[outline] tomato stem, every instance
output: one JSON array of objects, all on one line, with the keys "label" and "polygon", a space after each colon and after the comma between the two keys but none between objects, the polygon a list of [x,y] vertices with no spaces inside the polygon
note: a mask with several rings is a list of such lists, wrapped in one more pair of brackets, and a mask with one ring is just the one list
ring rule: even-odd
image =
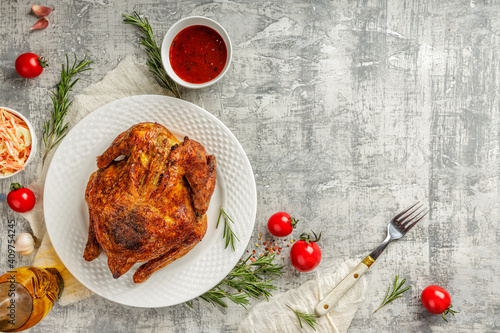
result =
[{"label": "tomato stem", "polygon": [[290,224],[293,228],[294,229],[296,228],[297,224],[299,221],[300,220],[293,218],[295,217],[290,217]]},{"label": "tomato stem", "polygon": [[307,245],[310,242],[318,242],[321,238],[321,234],[320,232],[319,237],[314,231],[310,231],[313,233],[314,237],[314,239],[311,238],[310,234],[307,233],[303,233],[301,234],[299,239],[305,241]]},{"label": "tomato stem", "polygon": [[450,302],[450,306],[442,313],[442,317],[447,323],[448,321],[445,317],[446,314],[451,313],[454,317],[455,313],[459,313],[459,312],[452,309],[452,305]]},{"label": "tomato stem", "polygon": [[40,57],[37,59],[39,63],[42,68],[49,67],[49,65],[47,61],[44,57]]},{"label": "tomato stem", "polygon": [[12,191],[20,189],[24,187],[25,186],[23,186],[18,183],[11,183],[10,187],[10,191]]}]

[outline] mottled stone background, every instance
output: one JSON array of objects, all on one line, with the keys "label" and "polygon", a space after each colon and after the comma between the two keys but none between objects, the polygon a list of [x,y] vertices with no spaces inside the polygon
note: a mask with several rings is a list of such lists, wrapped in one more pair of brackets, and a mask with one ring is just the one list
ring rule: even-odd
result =
[{"label": "mottled stone background", "polygon": [[[301,220],[295,236],[311,229],[322,233],[323,261],[315,272],[298,274],[288,263],[288,249],[279,258],[286,266],[286,275],[276,281],[281,292],[295,287],[319,274],[326,274],[347,258],[361,259],[383,239],[389,217],[418,199],[430,207],[430,215],[405,238],[391,245],[367,274],[369,289],[351,325],[349,332],[500,332],[499,157],[500,3],[496,1],[420,0],[367,1],[327,0],[238,1],[82,0],[47,0],[40,4],[55,6],[49,27],[42,31],[28,31],[37,19],[30,12],[31,1],[0,0],[0,104],[19,110],[33,121],[41,138],[43,122],[49,119],[51,104],[48,91],[56,85],[65,54],[87,55],[95,61],[93,70],[82,75],[74,93],[99,80],[129,54],[145,57],[136,28],[122,24],[121,13],[140,12],[148,17],[160,42],[167,29],[180,18],[197,14],[213,18],[225,27],[233,42],[234,59],[228,74],[213,87],[197,91],[183,91],[183,97],[213,113],[235,134],[247,153],[254,171],[259,196],[255,232],[248,249],[254,249],[260,232],[267,240],[266,221],[273,212],[284,210]],[[32,332],[234,332],[247,311],[232,304],[223,311],[198,302],[192,310],[184,305],[155,309],[128,308],[96,296],[67,307],[57,306]],[[419,295],[424,287],[436,283],[448,289],[459,312],[447,325],[439,316],[430,316],[421,305]],[[13,65],[18,54],[31,51],[49,58],[51,65],[38,79],[26,80],[17,76]],[[29,228],[22,218],[0,202],[2,221],[0,228],[0,268],[7,271],[7,219],[18,220],[17,234]],[[396,273],[408,279],[414,289],[373,315]],[[32,181],[40,155],[26,171],[12,180],[28,183]],[[10,180],[0,181],[0,193],[7,193]],[[19,265],[31,264],[33,256],[16,259]]]}]

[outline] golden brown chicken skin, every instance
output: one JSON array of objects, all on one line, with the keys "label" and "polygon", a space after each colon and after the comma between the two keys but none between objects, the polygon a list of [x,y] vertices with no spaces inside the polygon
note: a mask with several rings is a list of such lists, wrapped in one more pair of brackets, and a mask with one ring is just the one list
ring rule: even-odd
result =
[{"label": "golden brown chicken skin", "polygon": [[[89,235],[84,254],[85,261],[92,261],[100,255],[100,248],[104,249],[108,258],[108,265],[114,278],[118,278],[125,273],[137,262],[145,262],[134,274],[133,279],[135,283],[141,283],[148,279],[153,272],[164,267],[189,252],[205,236],[207,225],[206,214],[216,181],[216,161],[214,155],[208,155],[201,144],[186,137],[181,144],[164,126],[154,123],[140,123],[120,134],[103,154],[97,158],[98,170],[91,175],[87,187],[85,197],[89,211]],[[116,158],[123,155],[122,161]]]}]

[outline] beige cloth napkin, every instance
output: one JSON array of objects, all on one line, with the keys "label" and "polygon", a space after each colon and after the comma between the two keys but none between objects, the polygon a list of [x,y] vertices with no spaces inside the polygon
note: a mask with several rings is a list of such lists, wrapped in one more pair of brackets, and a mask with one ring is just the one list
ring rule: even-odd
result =
[{"label": "beige cloth napkin", "polygon": [[[138,62],[134,56],[128,56],[115,69],[110,72],[99,82],[88,87],[79,94],[73,98],[73,103],[68,111],[66,118],[70,129],[84,117],[96,109],[112,101],[129,96],[151,94],[163,95],[168,94],[167,90],[162,88],[156,81],[145,65]],[[46,232],[43,210],[43,188],[48,168],[55,149],[52,149],[43,166],[39,167],[36,180],[28,187],[35,193],[37,200],[35,207],[31,212],[23,214],[30,224],[36,239],[42,239],[42,243],[34,259],[34,265],[41,267],[55,267],[59,269],[63,278],[65,286],[60,301],[60,305],[68,305],[92,295],[91,291],[78,282],[64,266],[57,255]],[[94,71],[98,70],[97,66],[94,66]],[[84,256],[82,248],[82,261]]]},{"label": "beige cloth napkin", "polygon": [[[239,325],[238,333],[280,332],[281,333],[314,332],[312,328],[302,320],[302,330],[294,312],[285,305],[287,305],[300,312],[314,314],[314,307],[360,262],[350,261],[343,264],[333,272],[326,274],[317,273],[316,278],[305,283],[297,288],[280,295],[275,295],[270,302],[264,301],[253,307],[247,316]],[[342,297],[334,308],[326,315],[317,319],[317,323],[314,327],[317,333],[325,332],[332,333],[342,333],[346,332],[364,296],[366,288],[366,280],[363,275],[350,290]]]}]

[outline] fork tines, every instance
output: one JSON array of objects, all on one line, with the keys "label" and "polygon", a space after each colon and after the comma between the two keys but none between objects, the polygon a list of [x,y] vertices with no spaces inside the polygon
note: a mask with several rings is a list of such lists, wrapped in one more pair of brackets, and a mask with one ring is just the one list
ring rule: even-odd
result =
[{"label": "fork tines", "polygon": [[426,209],[422,209],[423,205],[419,201],[402,212],[395,216],[393,220],[396,224],[402,228],[405,233],[407,232],[418,222],[430,211]]}]

